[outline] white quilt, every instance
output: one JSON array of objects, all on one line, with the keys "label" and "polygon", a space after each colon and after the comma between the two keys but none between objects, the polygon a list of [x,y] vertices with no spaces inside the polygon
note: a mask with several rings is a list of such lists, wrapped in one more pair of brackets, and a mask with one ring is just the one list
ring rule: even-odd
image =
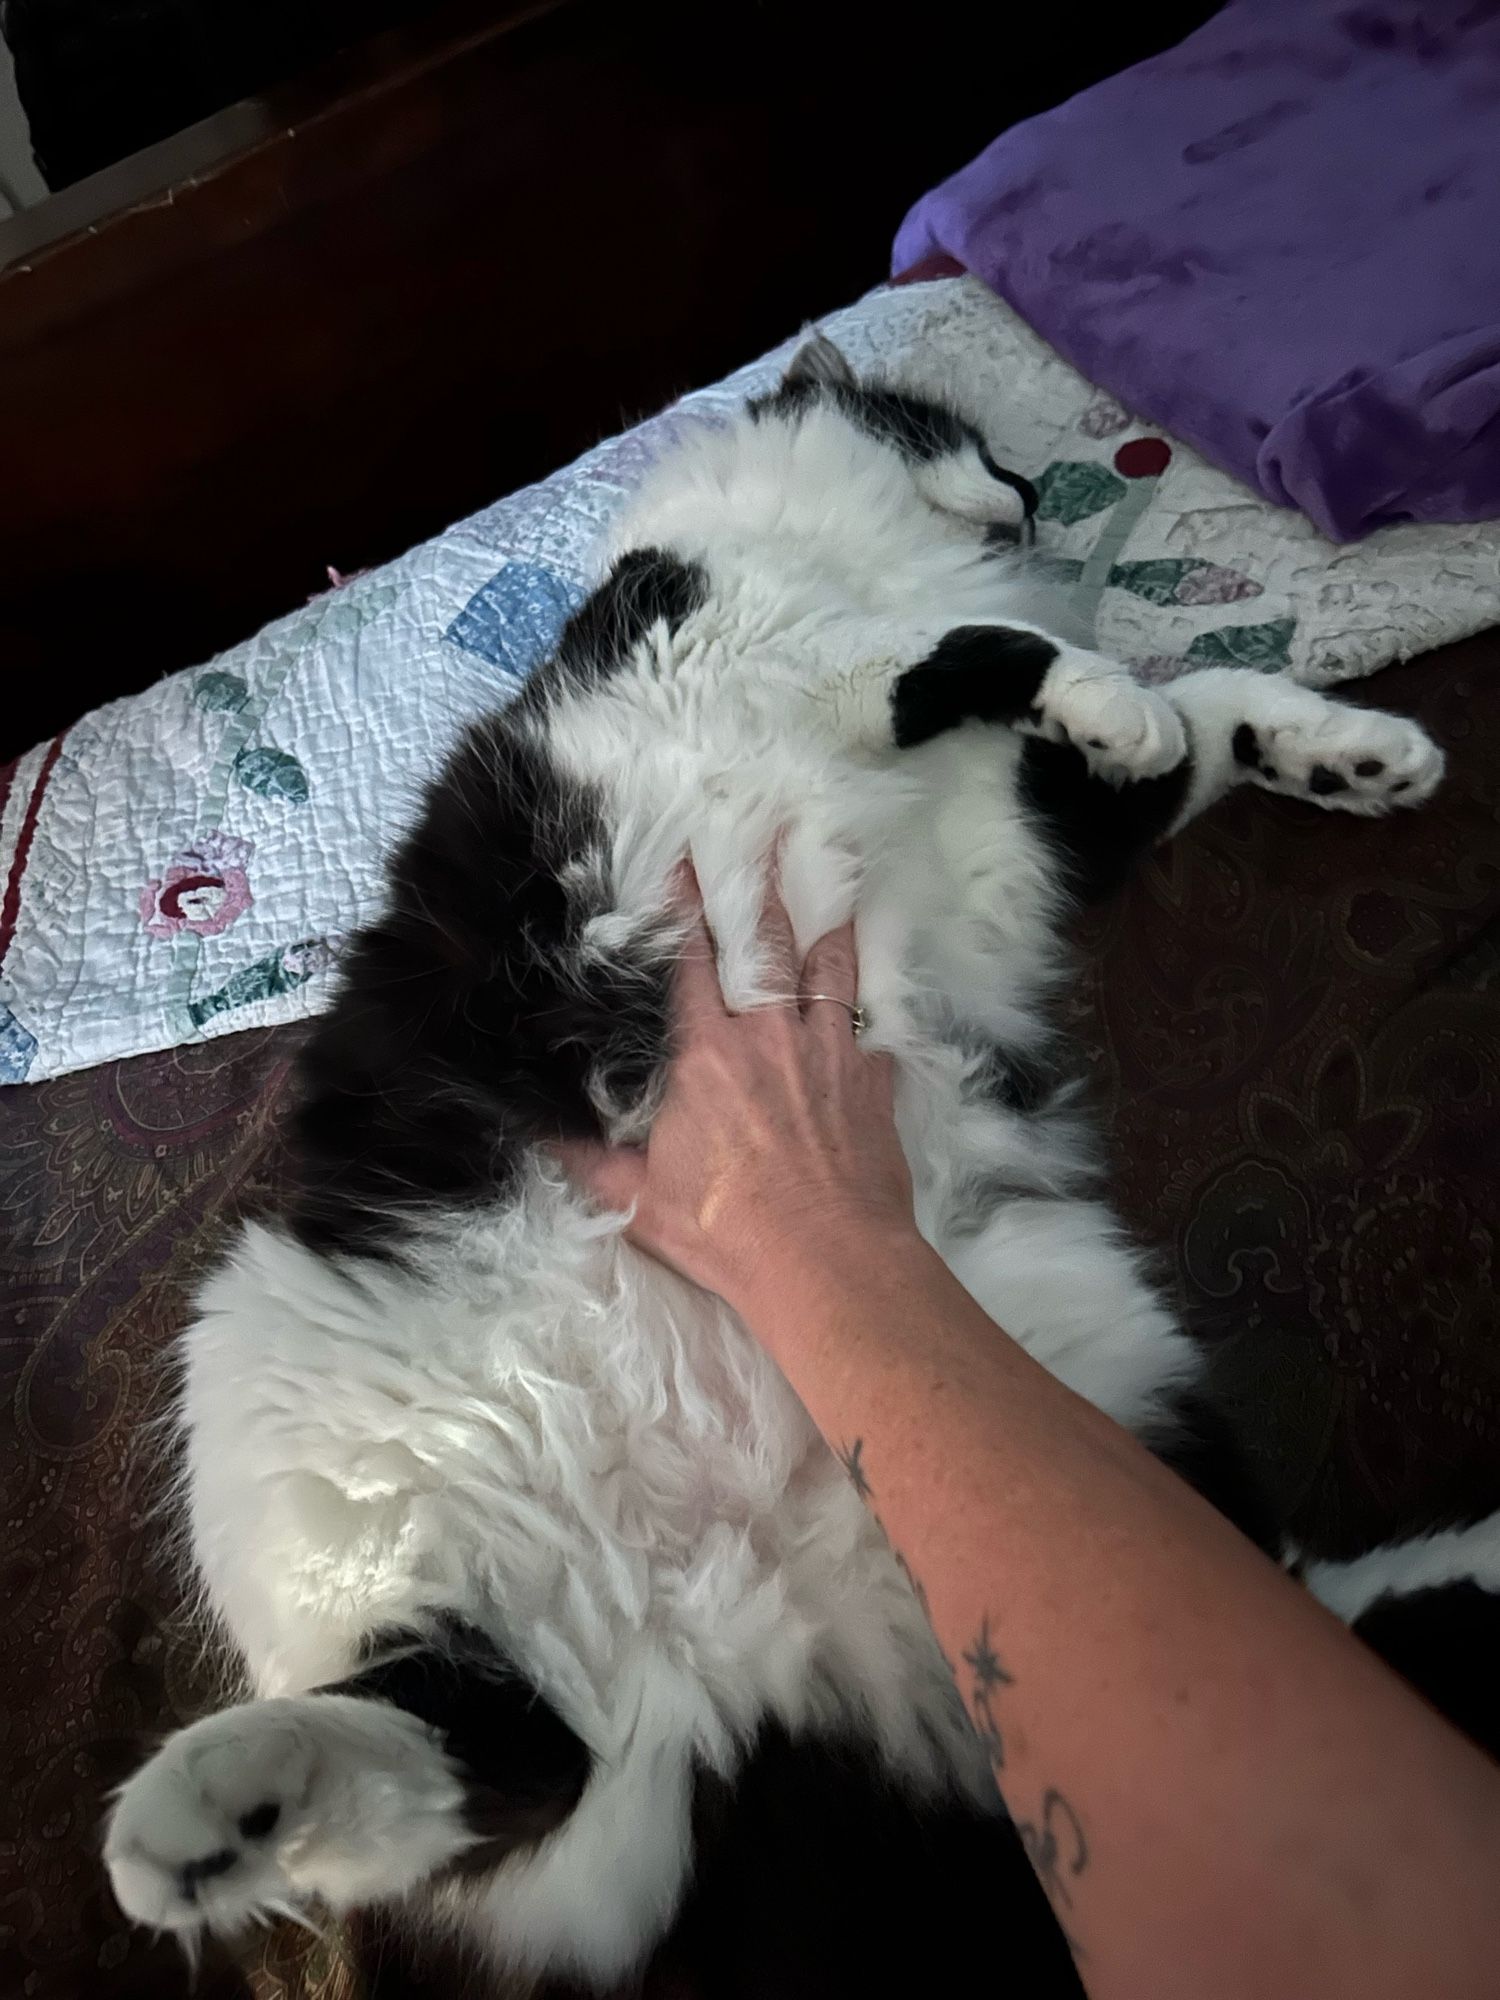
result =
[{"label": "white quilt", "polygon": [[[319,598],[206,666],[94,712],[0,778],[0,1080],[14,1082],[312,1013],[325,1004],[342,937],[379,907],[381,854],[416,809],[421,788],[464,723],[512,694],[592,582],[601,530],[644,467],[684,425],[710,422],[777,376],[784,348],[400,558]],[[1158,679],[1200,662],[1237,661],[1322,684],[1361,674],[1500,620],[1500,525],[1390,528],[1353,547],[1328,544],[1302,516],[1273,508],[1101,396],[975,280],[953,279],[877,291],[825,324],[858,368],[883,367],[919,383],[955,386],[1005,462],[1040,485],[1039,544],[1054,557],[1096,642]]]}]

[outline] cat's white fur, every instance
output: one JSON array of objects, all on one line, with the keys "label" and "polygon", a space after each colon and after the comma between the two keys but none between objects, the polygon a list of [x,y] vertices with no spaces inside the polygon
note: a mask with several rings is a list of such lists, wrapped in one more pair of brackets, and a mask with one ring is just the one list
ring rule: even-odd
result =
[{"label": "cat's white fur", "polygon": [[1302,1572],[1307,1586],[1336,1615],[1351,1624],[1382,1599],[1393,1594],[1406,1595],[1468,1582],[1500,1595],[1500,1517],[1498,1513],[1474,1523],[1437,1530],[1379,1547],[1349,1561],[1311,1561]]},{"label": "cat's white fur", "polygon": [[[596,1774],[562,1830],[487,1878],[437,1892],[453,1919],[504,1962],[568,1967],[601,1983],[625,1973],[668,1924],[684,1887],[693,1767],[731,1772],[741,1747],[768,1715],[796,1728],[854,1722],[914,1786],[988,1794],[988,1779],[923,1616],[881,1536],[786,1383],[727,1309],[641,1257],[540,1158],[519,1195],[491,1213],[435,1223],[410,1266],[338,1266],[272,1227],[249,1226],[203,1291],[183,1346],[186,1497],[206,1605],[244,1659],[255,1699],[179,1733],[123,1791],[107,1840],[116,1893],[133,1916],[184,1932],[319,1898],[336,1905],[403,1892],[466,1844],[444,1755],[410,1717],[304,1691],[347,1674],[367,1633],[451,1608],[492,1634],[593,1750]],[[1086,1188],[1090,1140],[1066,1103],[1038,1117],[1007,1112],[975,1090],[975,1063],[939,1031],[956,1021],[1021,1052],[1037,1048],[1059,970],[1057,869],[1015,797],[1016,733],[971,725],[901,756],[889,748],[892,680],[957,624],[1035,621],[1037,600],[1023,569],[981,552],[973,522],[1014,518],[1016,498],[963,456],[917,470],[831,408],[794,423],[744,421],[691,439],[649,483],[620,524],[620,548],[656,544],[707,566],[710,603],[629,669],[550,712],[550,753],[605,796],[613,902],[596,942],[614,945],[662,910],[673,863],[692,853],[734,1006],[767,998],[755,931],[768,856],[781,835],[781,887],[802,945],[855,911],[870,1044],[897,1053],[900,1117],[923,1228],[987,1311],[1064,1381],[1147,1435],[1198,1360],[1103,1203]],[[1351,774],[1341,808],[1380,810],[1396,777],[1412,804],[1435,785],[1442,760],[1412,724],[1338,706],[1281,681],[1214,669],[1152,694],[1099,657],[1066,646],[1046,679],[1038,729],[1068,733],[1118,778],[1164,770],[1193,736],[1197,771],[1189,813],[1239,777],[1228,742],[1240,720],[1279,740],[1285,790],[1317,762]],[[185,1899],[175,1872],[184,1861],[232,1848],[240,1859]],[[236,1821],[268,1796],[283,1808],[275,1836],[248,1852]],[[966,1193],[980,1173],[1027,1193],[976,1222]],[[1372,756],[1391,774],[1380,786],[1352,776]]]}]

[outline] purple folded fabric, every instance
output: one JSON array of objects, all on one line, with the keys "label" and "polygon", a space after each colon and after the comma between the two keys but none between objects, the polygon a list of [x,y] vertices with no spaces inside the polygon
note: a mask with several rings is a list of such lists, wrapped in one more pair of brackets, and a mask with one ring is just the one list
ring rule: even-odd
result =
[{"label": "purple folded fabric", "polygon": [[1350,541],[1389,521],[1469,521],[1500,516],[1500,0],[1383,0],[1383,4],[1337,5],[1328,0],[1236,0],[1184,43],[1011,130],[915,206],[896,239],[896,269],[945,251],[1002,295],[1067,358],[1139,415],[1178,435],[1275,502],[1299,507],[1330,537]]}]

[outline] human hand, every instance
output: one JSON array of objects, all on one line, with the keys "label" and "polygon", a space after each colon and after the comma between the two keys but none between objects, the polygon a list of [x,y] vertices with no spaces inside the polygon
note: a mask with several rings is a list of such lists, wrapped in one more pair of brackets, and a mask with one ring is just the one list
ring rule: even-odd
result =
[{"label": "human hand", "polygon": [[683,897],[693,919],[675,982],[675,1050],[665,1096],[644,1149],[572,1144],[562,1149],[568,1167],[603,1207],[635,1211],[627,1232],[630,1240],[743,1311],[758,1280],[788,1251],[850,1248],[869,1230],[884,1243],[915,1237],[911,1181],[893,1117],[893,1074],[891,1057],[862,1049],[851,1031],[858,985],[853,923],[819,939],[799,968],[790,921],[773,884],[768,883],[760,924],[768,984],[792,998],[737,1015],[726,1009],[697,882],[685,871]]}]

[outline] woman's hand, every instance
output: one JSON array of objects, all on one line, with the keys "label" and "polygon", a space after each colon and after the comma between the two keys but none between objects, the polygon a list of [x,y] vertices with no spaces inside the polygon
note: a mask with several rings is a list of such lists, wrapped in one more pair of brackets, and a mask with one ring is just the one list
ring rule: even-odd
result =
[{"label": "woman's hand", "polygon": [[882,1246],[915,1236],[910,1177],[894,1124],[892,1059],[862,1050],[852,1032],[858,975],[852,923],[822,938],[798,967],[791,925],[774,886],[768,886],[760,931],[771,990],[799,996],[735,1016],[725,1005],[696,881],[685,875],[684,895],[694,919],[677,975],[675,1049],[665,1097],[644,1150],[575,1145],[563,1149],[568,1166],[603,1206],[634,1212],[629,1239],[741,1309],[759,1276],[793,1245],[849,1247],[865,1231],[874,1231]]}]

